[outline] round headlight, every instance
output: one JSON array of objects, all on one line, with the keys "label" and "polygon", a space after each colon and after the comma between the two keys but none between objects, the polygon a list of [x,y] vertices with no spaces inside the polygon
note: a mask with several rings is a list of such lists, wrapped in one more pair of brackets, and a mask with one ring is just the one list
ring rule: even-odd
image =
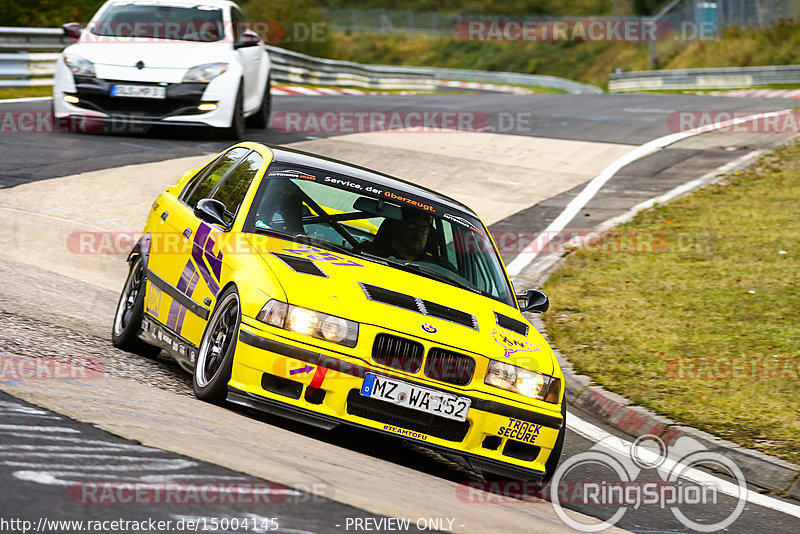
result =
[{"label": "round headlight", "polygon": [[520,370],[517,375],[515,384],[519,392],[524,395],[531,397],[539,397],[544,385],[544,376],[539,373],[535,373],[524,370]]},{"label": "round headlight", "polygon": [[325,339],[334,342],[339,342],[344,339],[347,333],[347,325],[344,319],[328,315],[322,323],[321,328],[321,332]]},{"label": "round headlight", "polygon": [[294,307],[291,311],[289,317],[289,328],[295,332],[307,335],[311,335],[315,330],[317,319],[316,314],[312,311],[297,307]]}]

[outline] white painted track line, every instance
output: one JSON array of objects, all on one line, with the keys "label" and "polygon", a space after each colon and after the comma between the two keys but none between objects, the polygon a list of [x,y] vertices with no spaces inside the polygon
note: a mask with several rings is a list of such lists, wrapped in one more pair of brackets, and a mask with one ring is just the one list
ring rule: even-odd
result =
[{"label": "white painted track line", "polygon": [[512,277],[516,277],[536,260],[540,250],[547,249],[550,240],[543,246],[536,247],[544,235],[554,236],[565,228],[568,223],[592,200],[606,183],[620,170],[627,165],[660,149],[687,138],[704,133],[756,120],[785,115],[792,112],[791,108],[780,111],[756,114],[715,123],[704,127],[671,134],[650,141],[634,149],[613,162],[587,183],[585,187],[547,227],[531,241],[531,244],[518,254],[507,266],[508,274]]},{"label": "white painted track line", "polygon": [[762,155],[767,153],[768,150],[761,149],[752,151],[713,170],[694,180],[684,183],[661,195],[652,198],[633,207],[627,212],[619,216],[608,219],[595,228],[599,231],[604,231],[623,223],[629,221],[639,212],[670,201],[699,187],[708,184],[713,183],[718,176],[730,173],[735,169],[743,167],[749,164]]},{"label": "white painted track line", "polygon": [[47,96],[43,97],[38,97],[18,98],[4,99],[0,99],[0,104],[11,103],[19,103],[32,102],[47,101],[52,100],[52,96]]},{"label": "white painted track line", "polygon": [[[615,436],[575,415],[574,412],[570,412],[567,421],[568,428],[585,438],[624,456],[629,456],[631,448],[631,442]],[[738,485],[705,472],[692,468],[680,469],[683,478],[699,483],[707,483],[711,482],[723,493],[738,498],[741,490]],[[748,489],[746,496],[747,502],[800,518],[800,506],[755,492]],[[679,464],[670,458],[666,458],[663,464],[659,465],[658,470],[667,473],[673,472]],[[644,456],[648,452],[637,449]],[[616,438],[610,440],[606,438]]]}]

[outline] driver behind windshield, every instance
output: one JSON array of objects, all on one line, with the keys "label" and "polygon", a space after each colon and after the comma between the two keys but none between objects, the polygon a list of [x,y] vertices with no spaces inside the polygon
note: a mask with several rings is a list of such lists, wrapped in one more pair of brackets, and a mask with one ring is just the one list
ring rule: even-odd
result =
[{"label": "driver behind windshield", "polygon": [[382,223],[381,228],[367,251],[383,257],[404,260],[437,263],[436,258],[429,252],[425,250],[432,227],[431,217],[420,211],[409,209],[404,209],[402,219],[398,220],[387,219]]}]

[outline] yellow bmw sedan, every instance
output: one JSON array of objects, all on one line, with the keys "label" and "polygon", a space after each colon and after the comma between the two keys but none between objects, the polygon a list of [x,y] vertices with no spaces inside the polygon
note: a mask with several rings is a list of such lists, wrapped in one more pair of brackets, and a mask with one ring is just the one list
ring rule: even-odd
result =
[{"label": "yellow bmw sedan", "polygon": [[548,298],[536,289],[516,296],[489,231],[472,210],[460,203],[426,188],[368,169],[306,153],[247,142],[230,147],[199,170],[188,171],[154,201],[144,231],[129,256],[130,269],[114,318],[112,338],[116,347],[151,356],[165,349],[192,377],[197,398],[219,404],[232,403],[277,414],[323,428],[353,425],[462,456],[473,468],[493,477],[548,481],[558,464],[566,429],[563,375],[549,345],[521,313],[547,311]]}]

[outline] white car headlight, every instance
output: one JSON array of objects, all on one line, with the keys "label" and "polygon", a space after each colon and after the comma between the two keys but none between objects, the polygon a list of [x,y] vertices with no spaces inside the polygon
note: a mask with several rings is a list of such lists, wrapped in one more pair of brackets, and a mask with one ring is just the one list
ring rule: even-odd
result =
[{"label": "white car headlight", "polygon": [[283,328],[302,334],[344,345],[353,348],[357,343],[359,324],[353,321],[278,301],[273,299],[264,306],[257,316],[258,320],[276,327]]},{"label": "white car headlight", "polygon": [[489,385],[555,404],[559,403],[560,395],[561,381],[557,378],[534,371],[525,369],[509,364],[497,361],[491,361],[489,365],[485,379],[485,383]]},{"label": "white car headlight", "polygon": [[211,63],[195,66],[188,70],[183,79],[183,83],[208,83],[213,79],[228,71],[228,63]]},{"label": "white car headlight", "polygon": [[74,75],[92,77],[96,76],[95,68],[92,62],[82,57],[72,54],[64,54],[63,57],[66,64]]}]

